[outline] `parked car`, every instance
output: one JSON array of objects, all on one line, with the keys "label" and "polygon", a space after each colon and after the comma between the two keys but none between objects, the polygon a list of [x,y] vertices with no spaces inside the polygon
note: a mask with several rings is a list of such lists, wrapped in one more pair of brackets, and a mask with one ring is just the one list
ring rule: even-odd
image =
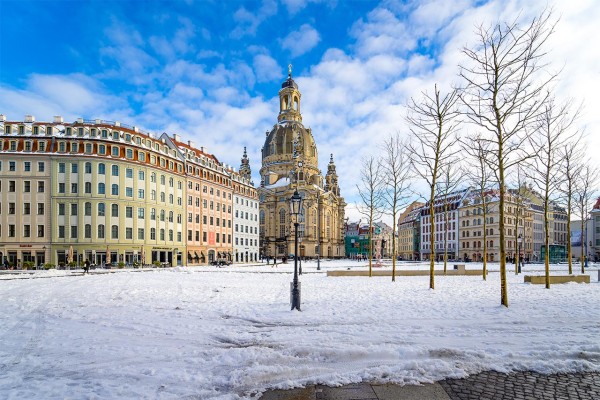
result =
[{"label": "parked car", "polygon": [[224,258],[219,258],[211,262],[211,265],[216,266],[232,265],[231,264],[233,263],[229,260]]}]

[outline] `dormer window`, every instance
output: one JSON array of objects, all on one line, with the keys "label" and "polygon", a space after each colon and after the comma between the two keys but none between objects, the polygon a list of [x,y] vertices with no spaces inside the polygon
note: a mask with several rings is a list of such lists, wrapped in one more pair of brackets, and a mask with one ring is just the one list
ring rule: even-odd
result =
[{"label": "dormer window", "polygon": [[131,135],[129,134],[125,134],[125,141],[127,142],[131,142]]},{"label": "dormer window", "polygon": [[108,131],[105,129],[104,128],[101,132],[101,138],[105,138],[104,139],[108,138]]},{"label": "dormer window", "polygon": [[95,137],[97,133],[97,130],[94,128],[93,127],[90,131],[90,135],[91,137]]},{"label": "dormer window", "polygon": [[45,152],[46,148],[46,142],[44,141],[39,141],[38,144],[38,151],[43,152]]},{"label": "dormer window", "polygon": [[25,132],[25,127],[22,125],[21,125],[18,127],[18,131],[19,135],[23,135]]},{"label": "dormer window", "polygon": [[72,129],[71,127],[67,127],[66,130],[65,134],[68,136],[71,136],[72,134]]},{"label": "dormer window", "polygon": [[66,152],[66,143],[61,141],[60,143],[59,141],[59,152]]},{"label": "dormer window", "polygon": [[77,153],[78,151],[78,143],[74,142],[72,142],[71,145],[71,152],[73,153]]},{"label": "dormer window", "polygon": [[32,142],[30,141],[26,141],[25,144],[25,151],[30,152],[32,149]]},{"label": "dormer window", "polygon": [[79,128],[78,129],[78,136],[81,137],[84,135],[84,129],[85,128],[81,127]]},{"label": "dormer window", "polygon": [[11,134],[11,127],[12,129],[11,125],[5,125],[4,128],[4,133],[7,134]]},{"label": "dormer window", "polygon": [[39,133],[39,126],[33,126],[32,130],[32,134],[34,135],[38,135]]},{"label": "dormer window", "polygon": [[113,140],[119,140],[120,136],[120,133],[118,131],[114,131],[113,130],[112,135]]},{"label": "dormer window", "polygon": [[47,126],[49,127],[46,127],[46,135],[52,135],[53,131],[53,128],[51,126]]},{"label": "dormer window", "polygon": [[119,157],[119,153],[120,149],[118,146],[112,146],[111,149],[111,155],[114,157]]}]

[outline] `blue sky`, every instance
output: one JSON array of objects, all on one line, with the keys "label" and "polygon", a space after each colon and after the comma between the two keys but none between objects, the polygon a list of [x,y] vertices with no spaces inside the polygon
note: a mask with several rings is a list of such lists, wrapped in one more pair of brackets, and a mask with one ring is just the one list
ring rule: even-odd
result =
[{"label": "blue sky", "polygon": [[[298,0],[228,1],[0,1],[0,111],[11,120],[22,120],[25,114],[33,114],[37,120],[48,120],[59,114],[69,121],[79,117],[115,120],[153,132],[176,133],[206,148],[224,162],[238,168],[244,145],[248,148],[256,184],[259,180],[260,154],[266,131],[271,129],[277,118],[277,94],[290,62],[302,94],[302,110],[305,126],[311,127],[318,146],[321,170],[325,170],[331,152],[335,156],[342,192],[349,204],[356,201],[356,179],[361,156],[377,152],[377,146],[387,134],[406,131],[403,119],[405,102],[438,84],[443,88],[455,83],[461,48],[473,42],[475,25],[530,18],[545,8],[547,1],[507,0],[359,1]],[[583,123],[590,134],[591,145],[597,145],[598,110],[600,47],[589,45],[589,38],[596,38],[596,25],[600,17],[600,7],[595,0],[576,0],[551,2],[560,21],[549,47],[551,65],[564,70],[556,93],[585,103]]]}]

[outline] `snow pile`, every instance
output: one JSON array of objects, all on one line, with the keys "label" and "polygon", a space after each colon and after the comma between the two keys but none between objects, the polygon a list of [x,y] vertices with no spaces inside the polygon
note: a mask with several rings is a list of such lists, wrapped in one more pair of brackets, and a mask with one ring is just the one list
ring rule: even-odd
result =
[{"label": "snow pile", "polygon": [[[310,384],[340,385],[363,380],[404,383],[430,382],[448,377],[460,377],[490,369],[505,371],[527,369],[545,373],[600,370],[600,310],[594,305],[600,302],[600,287],[592,270],[592,284],[553,285],[549,291],[541,285],[523,284],[523,277],[508,273],[510,309],[500,306],[499,273],[490,273],[487,282],[475,276],[436,276],[436,290],[428,289],[428,277],[397,277],[393,283],[390,277],[326,277],[326,269],[364,268],[366,262],[322,262],[322,271],[316,271],[316,262],[303,262],[302,289],[302,312],[290,311],[289,298],[292,263],[281,266],[182,268],[44,279],[20,279],[0,281],[0,298],[4,299],[0,319],[0,392],[7,398],[99,398],[167,398],[234,399],[249,398],[270,388],[290,388]],[[526,265],[523,272],[541,274],[544,267]],[[566,266],[553,267],[565,274]],[[468,263],[467,269],[482,266]]]}]

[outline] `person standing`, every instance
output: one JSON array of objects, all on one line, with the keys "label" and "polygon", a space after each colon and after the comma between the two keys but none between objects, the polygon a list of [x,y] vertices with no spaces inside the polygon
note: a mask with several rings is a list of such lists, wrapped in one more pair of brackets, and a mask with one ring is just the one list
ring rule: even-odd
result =
[{"label": "person standing", "polygon": [[89,260],[86,259],[85,263],[84,264],[84,274],[89,273],[90,264]]}]

